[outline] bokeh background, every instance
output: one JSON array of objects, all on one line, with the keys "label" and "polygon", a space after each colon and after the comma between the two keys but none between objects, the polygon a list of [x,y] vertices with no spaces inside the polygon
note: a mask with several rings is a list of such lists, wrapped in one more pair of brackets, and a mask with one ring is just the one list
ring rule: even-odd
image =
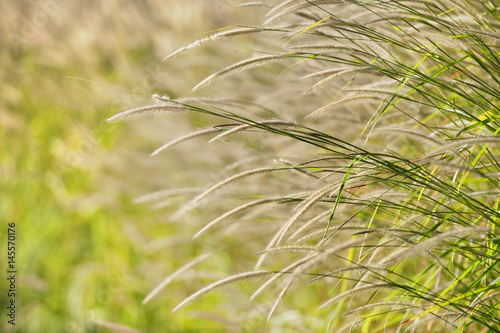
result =
[{"label": "bokeh background", "polygon": [[[249,42],[244,38],[224,47],[214,43],[180,61],[162,62],[163,58],[176,49],[206,36],[206,32],[235,24],[258,23],[262,9],[235,8],[235,2],[228,0],[127,0],[91,1],[47,0],[33,1],[0,1],[0,63],[0,130],[2,141],[0,152],[0,214],[2,221],[0,247],[6,249],[7,222],[16,222],[17,315],[15,328],[8,324],[3,310],[0,332],[162,332],[270,331],[257,304],[250,304],[244,287],[226,293],[215,293],[197,303],[188,311],[171,314],[171,309],[186,297],[211,281],[243,268],[224,250],[203,264],[194,277],[187,274],[145,306],[140,303],[154,287],[176,269],[210,249],[221,250],[218,238],[194,242],[190,238],[200,227],[195,223],[168,223],[176,202],[162,202],[156,206],[133,203],[134,198],[163,189],[197,186],[206,183],[205,175],[182,172],[186,165],[196,165],[196,160],[203,161],[203,167],[224,162],[224,154],[198,156],[184,149],[157,159],[148,155],[172,136],[187,132],[204,121],[195,117],[168,117],[139,120],[122,124],[109,124],[104,120],[118,112],[150,103],[152,93],[167,94],[173,97],[189,96],[191,87],[209,74],[242,57],[237,51],[244,50]],[[295,322],[296,313],[290,309],[274,319],[281,331],[291,327],[298,330],[303,321]],[[5,309],[7,280],[1,279],[0,306]],[[297,300],[297,306],[307,308],[309,300]],[[2,272],[6,271],[6,260],[0,260]],[[249,252],[243,248],[240,255]]]}]

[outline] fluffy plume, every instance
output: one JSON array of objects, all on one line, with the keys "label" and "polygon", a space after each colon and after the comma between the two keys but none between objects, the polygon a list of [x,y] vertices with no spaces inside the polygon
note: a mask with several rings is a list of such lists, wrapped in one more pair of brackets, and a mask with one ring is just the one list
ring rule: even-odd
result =
[{"label": "fluffy plume", "polygon": [[151,156],[155,156],[164,151],[182,142],[202,136],[208,135],[214,133],[219,132],[222,130],[218,127],[212,127],[200,130],[185,135],[171,141],[162,146],[152,153]]},{"label": "fluffy plume", "polygon": [[133,201],[134,204],[138,204],[143,203],[149,201],[163,199],[163,198],[177,195],[188,194],[199,193],[203,189],[197,188],[181,188],[177,189],[172,189],[153,192],[136,198]]},{"label": "fluffy plume", "polygon": [[416,310],[413,312],[420,312],[420,309],[424,308],[424,306],[418,305],[412,303],[404,302],[378,302],[376,303],[366,304],[360,307],[351,310],[343,314],[343,316],[347,316],[356,313],[367,311],[374,309],[388,309],[394,311],[412,310],[410,309]]},{"label": "fluffy plume", "polygon": [[327,301],[322,304],[318,309],[319,310],[326,308],[330,306],[340,299],[345,297],[349,297],[354,295],[355,294],[362,292],[373,290],[377,290],[381,288],[394,288],[397,286],[396,285],[386,282],[377,282],[379,283],[375,283],[358,287],[356,287],[341,293],[331,298]]},{"label": "fluffy plume", "polygon": [[[318,82],[304,92],[304,94],[308,94],[313,92],[318,89],[327,87],[327,85],[333,81],[341,79],[350,79],[361,73],[370,73],[372,74],[380,72],[378,71],[380,70],[372,67],[358,67],[340,71],[336,70],[329,70],[335,73]],[[324,75],[328,71],[321,71],[323,72],[318,72],[308,76],[302,78],[310,78],[314,76]]]},{"label": "fluffy plume", "polygon": [[218,135],[209,141],[209,143],[219,140],[221,140],[229,136],[242,131],[255,127],[260,127],[257,125],[262,125],[271,127],[276,128],[285,128],[294,127],[297,125],[292,122],[281,120],[267,120],[263,121],[260,121],[255,124],[246,124],[240,125],[224,132]]},{"label": "fluffy plume", "polygon": [[165,61],[170,60],[188,51],[189,50],[199,46],[207,42],[230,37],[246,35],[251,34],[258,33],[262,31],[262,29],[257,27],[236,27],[236,28],[225,30],[214,34],[209,37],[198,40],[187,46],[179,49],[175,51],[163,59]]},{"label": "fluffy plume", "polygon": [[269,203],[278,202],[282,200],[281,198],[266,198],[257,200],[247,203],[225,213],[209,223],[203,228],[194,235],[193,238],[197,238],[206,233],[212,229],[217,227],[224,223],[229,218],[235,216],[255,207]]},{"label": "fluffy plume", "polygon": [[174,308],[171,312],[175,312],[184,307],[194,302],[205,295],[222,286],[238,281],[254,278],[260,277],[271,274],[271,272],[258,270],[259,271],[255,271],[247,272],[231,276],[216,282],[202,289],[190,296]]},{"label": "fluffy plume", "polygon": [[444,144],[437,148],[429,152],[427,155],[433,155],[451,150],[461,146],[466,146],[471,145],[488,143],[493,144],[500,144],[500,137],[478,137],[476,138],[464,139],[452,140],[448,141]]},{"label": "fluffy plume", "polygon": [[152,116],[165,113],[173,113],[175,114],[189,112],[188,108],[178,104],[172,103],[166,103],[164,104],[152,105],[136,108],[129,110],[121,112],[107,119],[108,122],[116,122],[144,117],[145,116]]},{"label": "fluffy plume", "polygon": [[234,183],[240,180],[245,178],[257,176],[262,174],[269,173],[275,169],[268,167],[261,167],[263,168],[258,168],[250,170],[245,171],[232,176],[216,184],[205,191],[196,197],[191,201],[179,210],[175,215],[176,217],[183,214],[193,207],[199,202],[209,195],[218,190],[226,186]]},{"label": "fluffy plume", "polygon": [[285,58],[285,55],[265,55],[244,60],[233,65],[227,67],[213,74],[206,78],[193,88],[192,91],[195,91],[209,84],[216,79],[224,78],[228,76],[242,71],[260,66],[271,63],[276,62]]},{"label": "fluffy plume", "polygon": [[404,251],[400,254],[392,258],[383,259],[382,263],[387,267],[394,265],[400,262],[405,259],[426,251],[428,251],[441,244],[445,239],[450,238],[454,238],[472,234],[485,234],[491,231],[491,227],[465,227],[461,228],[456,228],[453,230],[448,231],[427,239],[417,244],[409,249]]},{"label": "fluffy plume", "polygon": [[148,302],[170,283],[183,273],[193,267],[209,258],[213,253],[208,253],[196,259],[191,261],[177,270],[161,282],[142,302],[142,304],[146,304]]},{"label": "fluffy plume", "polygon": [[360,95],[358,96],[354,96],[341,99],[328,104],[320,108],[309,114],[306,118],[308,119],[312,118],[319,117],[325,112],[332,109],[346,104],[349,103],[357,101],[364,101],[371,100],[382,101],[386,99],[382,97],[374,95]]}]

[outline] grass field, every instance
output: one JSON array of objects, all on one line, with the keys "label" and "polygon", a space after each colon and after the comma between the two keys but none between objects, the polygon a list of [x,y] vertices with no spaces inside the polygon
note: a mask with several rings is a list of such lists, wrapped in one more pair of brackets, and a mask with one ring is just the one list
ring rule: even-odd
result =
[{"label": "grass field", "polygon": [[[306,0],[270,1],[237,7],[230,1],[112,1],[96,4],[46,0],[29,6],[27,1],[1,4],[2,59],[0,113],[2,131],[0,213],[5,219],[0,247],[7,248],[7,234],[15,231],[16,327],[4,320],[0,326],[6,332],[472,332],[500,332],[497,223],[499,215],[498,109],[500,12],[496,1],[358,1]],[[10,299],[2,294],[0,306],[5,309]],[[2,278],[1,291],[9,290],[9,281]],[[8,272],[8,261],[2,261],[2,272]]]}]

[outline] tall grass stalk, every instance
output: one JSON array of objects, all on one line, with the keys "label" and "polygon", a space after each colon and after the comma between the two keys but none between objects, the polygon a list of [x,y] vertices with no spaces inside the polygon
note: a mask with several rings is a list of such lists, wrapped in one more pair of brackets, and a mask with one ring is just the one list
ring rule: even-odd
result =
[{"label": "tall grass stalk", "polygon": [[[500,62],[500,13],[497,2],[492,0],[436,1],[289,0],[282,2],[265,1],[263,5],[271,7],[262,26],[243,27],[214,35],[213,39],[249,33],[260,46],[256,56],[221,69],[195,86],[196,91],[208,85],[213,87],[212,94],[220,93],[215,80],[273,62],[282,63],[287,80],[269,81],[264,89],[259,80],[244,82],[258,95],[251,97],[236,89],[230,95],[256,105],[268,91],[300,86],[305,95],[284,97],[262,106],[276,114],[284,114],[295,122],[279,126],[281,119],[263,118],[242,103],[237,110],[202,101],[172,100],[167,104],[220,119],[215,126],[173,141],[170,145],[191,137],[208,134],[233,126],[215,138],[226,139],[233,131],[241,134],[228,142],[262,142],[262,153],[272,162],[276,155],[293,162],[285,168],[269,167],[247,168],[216,183],[187,203],[186,208],[198,203],[204,211],[224,211],[219,218],[209,220],[197,235],[220,232],[224,220],[247,216],[251,221],[254,208],[272,217],[267,222],[274,235],[262,235],[262,252],[258,253],[256,272],[248,262],[249,272],[228,277],[205,288],[180,304],[177,310],[221,285],[257,276],[267,279],[251,298],[275,288],[275,303],[269,309],[269,319],[281,309],[298,284],[320,281],[329,288],[317,310],[347,314],[334,320],[339,331],[356,331],[359,325],[364,332],[402,331],[429,332],[431,328],[452,332],[500,332],[500,279],[497,229],[499,225],[499,198]],[[258,192],[252,181],[233,187],[236,198],[248,188],[246,203],[231,209],[226,201],[216,201],[218,188],[258,173],[270,181],[259,181]],[[360,124],[346,126],[337,120],[353,115],[361,120]],[[112,120],[149,111],[148,107],[120,115]],[[223,152],[228,143],[211,140]],[[198,42],[178,51],[174,55],[197,46]],[[294,177],[296,170],[312,177]],[[310,194],[295,197],[298,190]]]}]

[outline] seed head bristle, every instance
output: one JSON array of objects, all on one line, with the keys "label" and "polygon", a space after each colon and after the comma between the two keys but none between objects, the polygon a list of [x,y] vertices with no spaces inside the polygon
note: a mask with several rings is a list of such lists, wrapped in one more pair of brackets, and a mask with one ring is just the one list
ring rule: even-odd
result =
[{"label": "seed head bristle", "polygon": [[211,230],[219,226],[225,222],[229,218],[235,216],[255,207],[269,203],[278,202],[282,200],[281,198],[266,198],[257,200],[247,203],[225,213],[209,223],[194,235],[193,238],[197,238]]},{"label": "seed head bristle", "polygon": [[290,289],[294,281],[292,280],[291,280],[283,287],[280,293],[274,303],[268,315],[267,319],[268,323],[275,312],[278,306],[282,301],[286,294]]},{"label": "seed head bristle", "polygon": [[427,157],[427,156],[445,152],[456,148],[462,146],[473,145],[483,143],[500,144],[500,137],[487,136],[489,137],[480,137],[464,139],[453,140],[445,141],[446,143],[431,151],[425,156],[423,158]]},{"label": "seed head bristle", "polygon": [[149,294],[147,296],[142,302],[143,305],[147,303],[162,290],[170,283],[183,273],[198,264],[204,261],[210,257],[214,253],[206,253],[198,258],[189,262],[177,270],[166,278]]},{"label": "seed head bristle", "polygon": [[247,59],[227,67],[211,75],[203,80],[191,90],[195,91],[203,87],[209,85],[213,80],[218,79],[224,78],[230,75],[249,69],[264,65],[270,63],[276,62],[285,58],[285,55],[266,55]]},{"label": "seed head bristle", "polygon": [[172,113],[176,114],[181,113],[185,113],[189,111],[189,109],[181,105],[173,103],[164,103],[166,104],[150,105],[141,107],[121,112],[107,119],[107,122],[116,122],[134,119],[139,118],[146,116],[151,116],[159,114],[168,113]]},{"label": "seed head bristle", "polygon": [[193,294],[186,299],[174,308],[171,312],[175,312],[184,307],[194,302],[205,295],[222,286],[226,285],[230,283],[248,279],[260,277],[271,274],[271,272],[258,270],[259,271],[255,271],[247,272],[231,276],[213,283],[206,287]]},{"label": "seed head bristle", "polygon": [[363,292],[375,289],[377,290],[381,288],[389,288],[394,287],[394,285],[390,283],[386,282],[377,282],[379,283],[375,283],[354,288],[341,293],[331,298],[327,301],[325,302],[317,309],[318,311],[326,308],[330,306],[336,302],[338,300],[342,298],[351,296],[361,292]]},{"label": "seed head bristle", "polygon": [[274,168],[268,167],[261,167],[263,168],[258,168],[242,172],[225,179],[222,181],[211,187],[192,200],[187,206],[192,207],[202,200],[210,194],[226,186],[234,183],[242,179],[246,178],[253,177],[267,173],[268,173],[274,170]]},{"label": "seed head bristle", "polygon": [[354,96],[341,99],[328,104],[314,111],[305,117],[308,119],[314,118],[322,116],[325,112],[352,102],[359,101],[364,101],[371,100],[382,101],[386,99],[386,98],[375,95],[357,95],[359,96]]},{"label": "seed head bristle", "polygon": [[[277,20],[285,16],[299,11],[308,7],[314,6],[318,6],[322,4],[331,4],[333,0],[322,0],[306,1],[308,2],[293,0],[291,1],[286,1],[280,5],[277,6],[268,12],[266,21],[262,24],[265,26],[272,22]],[[335,3],[340,5],[344,1],[335,1]]]},{"label": "seed head bristle", "polygon": [[245,35],[254,33],[258,33],[262,31],[262,28],[254,27],[236,27],[236,28],[224,30],[216,33],[210,36],[196,41],[187,46],[181,48],[173,52],[162,60],[166,61],[170,60],[184,53],[189,50],[199,46],[207,42],[221,39],[231,37]]},{"label": "seed head bristle", "polygon": [[491,231],[491,227],[464,227],[462,228],[456,228],[452,230],[442,233],[438,235],[427,239],[413,246],[408,249],[403,251],[399,254],[383,259],[381,263],[388,267],[396,264],[407,258],[414,256],[417,254],[428,251],[441,244],[445,239],[455,237],[460,237],[466,235],[481,234],[485,234]]},{"label": "seed head bristle", "polygon": [[186,194],[198,193],[203,189],[197,188],[177,188],[179,189],[175,189],[163,190],[154,192],[135,198],[132,202],[135,204],[143,203],[148,201],[157,200],[167,197],[172,196]]},{"label": "seed head bristle", "polygon": [[[320,88],[326,88],[331,81],[344,80],[349,80],[361,73],[366,73],[375,74],[380,73],[378,69],[371,67],[359,67],[355,68],[352,68],[348,70],[344,70],[335,72],[335,74],[331,75],[324,79],[318,82],[311,87],[304,91],[304,94],[309,94]],[[313,77],[311,75],[307,77]]]},{"label": "seed head bristle", "polygon": [[203,136],[215,133],[221,131],[221,129],[217,127],[211,127],[204,129],[193,132],[177,138],[165,144],[152,153],[151,156],[155,156],[164,151],[182,142],[202,136]]},{"label": "seed head bristle", "polygon": [[274,273],[272,277],[265,281],[252,295],[250,299],[253,300],[263,293],[266,290],[281,277],[288,273],[308,260],[309,260],[309,257],[305,257],[289,265],[283,269],[279,271]]},{"label": "seed head bristle", "polygon": [[258,127],[258,125],[263,125],[275,128],[285,128],[294,127],[297,125],[292,122],[281,120],[275,119],[277,120],[269,120],[259,121],[254,124],[245,124],[235,127],[220,134],[210,140],[209,143],[219,140],[221,140],[229,136],[248,129]]},{"label": "seed head bristle", "polygon": [[436,145],[440,146],[446,143],[442,140],[437,139],[431,136],[421,132],[402,128],[389,127],[385,127],[383,128],[377,128],[372,131],[375,133],[380,133],[395,132],[418,138],[422,140],[427,141]]}]

